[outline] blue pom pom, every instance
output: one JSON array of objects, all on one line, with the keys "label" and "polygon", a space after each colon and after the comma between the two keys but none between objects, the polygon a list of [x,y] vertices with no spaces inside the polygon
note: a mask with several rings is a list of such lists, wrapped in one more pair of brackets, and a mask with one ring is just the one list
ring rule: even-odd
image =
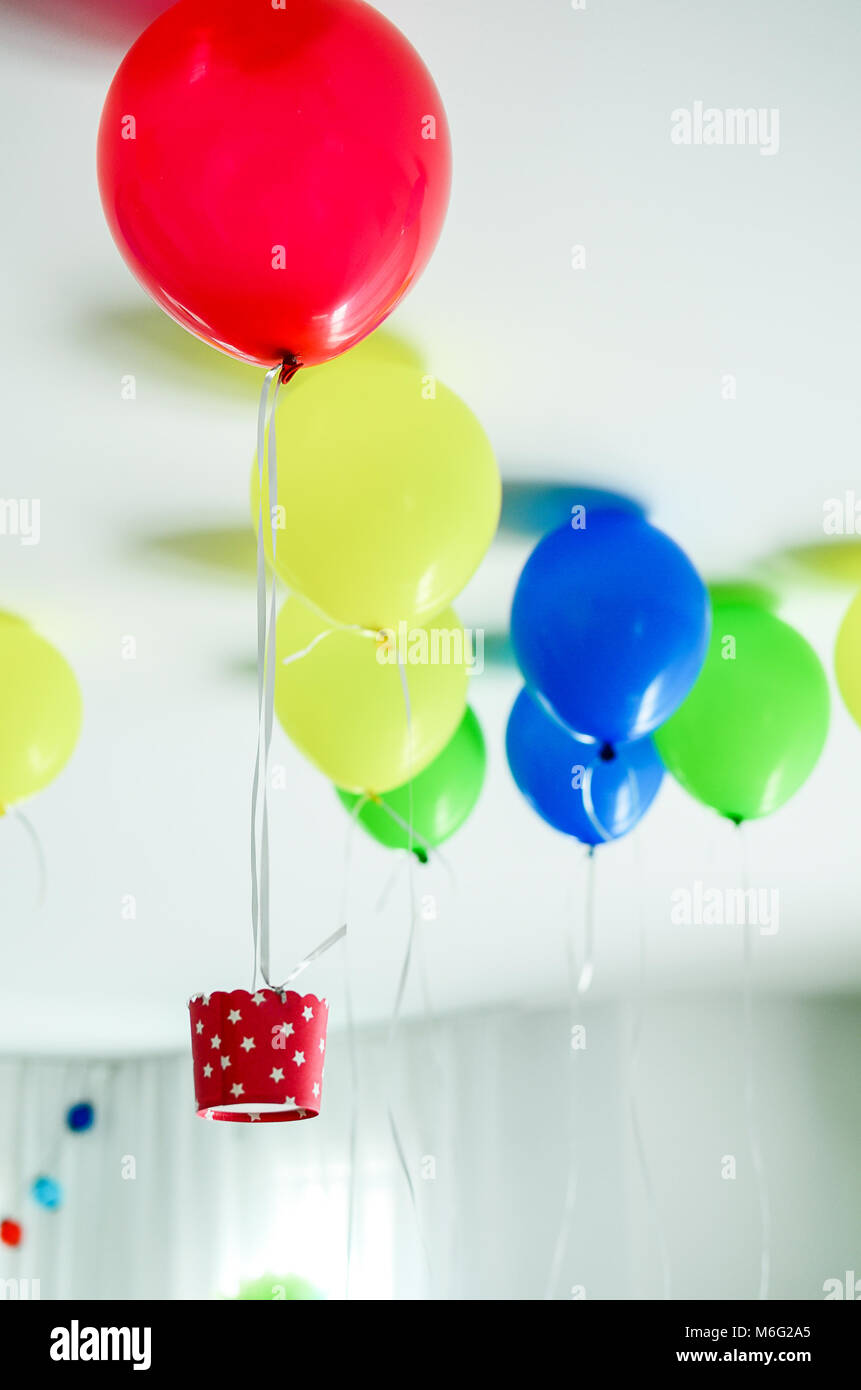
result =
[{"label": "blue pom pom", "polygon": [[59,1208],[62,1203],[63,1194],[60,1184],[52,1178],[45,1176],[39,1176],[33,1181],[31,1193],[35,1201],[46,1209],[53,1210]]},{"label": "blue pom pom", "polygon": [[71,1107],[67,1112],[66,1121],[67,1127],[74,1132],[79,1132],[87,1130],[93,1126],[95,1117],[94,1107],[88,1102],[81,1102]]}]

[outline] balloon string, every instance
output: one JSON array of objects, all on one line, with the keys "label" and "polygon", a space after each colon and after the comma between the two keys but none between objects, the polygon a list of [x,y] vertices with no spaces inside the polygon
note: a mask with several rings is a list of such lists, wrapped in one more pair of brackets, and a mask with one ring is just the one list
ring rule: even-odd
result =
[{"label": "balloon string", "polygon": [[[277,588],[274,570],[278,527],[278,491],[276,409],[280,387],[287,384],[298,369],[298,364],[286,361],[265,374],[258,410],[257,439],[259,498],[257,538],[257,696],[258,724],[256,754],[252,786],[250,853],[252,889],[252,938],[253,950],[252,993],[257,990],[258,975],[269,989],[281,992],[300,974],[346,934],[345,923],[294,966],[281,985],[273,985],[270,976],[270,919],[269,768],[274,720],[276,651]],[[268,522],[272,546],[273,572],[270,596],[267,579],[263,503],[265,482],[268,486],[269,515]],[[323,633],[305,650],[310,650],[327,633]],[[260,820],[258,854],[258,816]],[[294,653],[294,658],[307,653]]]},{"label": "balloon string", "polygon": [[[351,1094],[348,1159],[349,1165],[345,1281],[345,1302],[350,1300],[357,1182],[357,1154],[359,1087],[358,1055],[348,942],[345,938],[344,963],[344,994],[351,1077]],[[366,797],[359,797],[352,808],[345,841],[343,883],[340,919],[348,920],[353,850],[357,820],[366,801]]]},{"label": "balloon string", "polygon": [[[595,907],[594,900],[594,851],[597,846],[590,846],[588,852],[590,863],[587,876],[585,926],[584,960],[578,983],[578,993],[585,994],[591,986],[594,970]],[[595,810],[592,795],[592,780],[595,764],[588,764],[582,788],[583,807],[593,827],[605,843],[613,838],[601,822]],[[638,783],[631,766],[626,761],[625,772],[631,795],[630,814],[625,830],[636,824],[640,815],[641,799]]]},{"label": "balloon string", "polygon": [[36,910],[41,910],[45,902],[47,890],[47,867],[43,847],[38,833],[31,821],[20,809],[13,807],[8,811],[21,826],[29,840],[35,855],[37,874],[37,888],[35,904]]},{"label": "balloon string", "polygon": [[584,949],[583,962],[577,982],[577,994],[582,995],[589,991],[594,973],[595,929],[595,846],[589,846],[587,850],[587,863],[584,906]]},{"label": "balloon string", "polygon": [[[268,878],[268,748],[266,744],[267,706],[269,690],[268,669],[271,665],[274,676],[274,621],[270,622],[271,651],[267,641],[267,610],[268,604],[263,503],[266,460],[267,424],[272,441],[275,436],[274,421],[271,417],[280,384],[280,367],[274,367],[265,374],[258,407],[257,448],[259,495],[257,539],[257,706],[258,722],[256,754],[252,786],[251,823],[252,936],[253,950],[252,992],[256,991],[259,972],[268,986],[269,952],[269,907]],[[270,471],[269,518],[272,536],[274,563],[277,495],[277,474],[273,481]],[[263,807],[260,850],[258,858],[258,819],[261,797],[261,780]],[[272,592],[272,610],[274,614],[276,586],[273,575]],[[277,453],[273,442],[272,455]],[[274,459],[270,458],[270,470]]]},{"label": "balloon string", "polygon": [[[768,1183],[763,1159],[759,1132],[755,1058],[754,982],[753,975],[753,943],[749,911],[745,911],[745,920],[743,930],[743,1006],[745,1042],[744,1093],[749,1148],[755,1179],[759,1212],[761,1243],[758,1300],[767,1300],[770,1280],[770,1200]],[[742,882],[745,905],[749,896],[749,870],[746,838],[740,822],[738,828],[742,867]]]},{"label": "balloon string", "polygon": [[[545,1302],[553,1299],[565,1254],[569,1244],[579,1183],[579,1161],[575,1122],[574,1092],[572,1087],[568,1095],[567,1118],[569,1159],[566,1188],[560,1222],[544,1294]],[[580,994],[576,955],[574,912],[569,912],[565,941],[569,1002],[569,1026],[572,1030],[569,1041],[572,1058],[569,1064],[573,1066],[573,1030],[575,1026]]]},{"label": "balloon string", "polygon": [[415,1187],[403,1146],[391,1099],[391,1077],[395,1041],[414,950],[417,917],[415,883],[415,863],[413,857],[413,730],[411,703],[404,664],[399,656],[398,667],[403,696],[407,731],[408,762],[410,773],[408,785],[408,869],[410,920],[406,949],[400,973],[387,1041],[388,1067],[388,1087],[387,1110],[390,1130],[394,1146],[408,1189],[417,1231],[424,1258],[427,1276],[430,1285],[430,1260],[421,1224]]},{"label": "balloon string", "polygon": [[664,1300],[671,1300],[671,1268],[666,1236],[652,1180],[641,1128],[636,1090],[636,1083],[645,1013],[646,967],[646,931],[643,904],[643,865],[639,838],[635,834],[634,839],[639,887],[638,935],[639,939],[639,967],[634,1018],[630,1037],[628,1075],[629,1111],[637,1158],[650,1216],[656,1234],[662,1273]]}]

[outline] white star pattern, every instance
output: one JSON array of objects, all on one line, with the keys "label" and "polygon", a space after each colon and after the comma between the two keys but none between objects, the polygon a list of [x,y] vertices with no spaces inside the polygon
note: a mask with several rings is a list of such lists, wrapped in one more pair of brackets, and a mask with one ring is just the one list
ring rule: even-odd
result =
[{"label": "white star pattern", "polygon": [[[273,990],[262,985],[258,989],[195,996],[191,1003],[191,1028],[198,1088],[207,1098],[220,1092],[230,1100],[229,1113],[216,1105],[198,1113],[212,1119],[238,1119],[254,1123],[273,1118],[304,1119],[317,1114],[320,1108],[326,1048],[325,1025],[330,1001],[313,995],[303,997],[294,990]],[[277,1092],[288,1082],[288,1075],[302,1095],[283,1097],[280,1117],[250,1110],[257,1097],[278,1102]],[[262,1043],[255,1034],[260,1028],[248,1014],[250,1004],[264,1004]],[[265,1070],[267,1046],[284,1048],[283,1060]],[[247,1094],[251,1080],[257,1085],[265,1076],[270,1091]],[[214,1005],[208,1026],[201,1007],[213,999]],[[259,1069],[251,1055],[261,1052]],[[272,1013],[280,1013],[282,1021],[272,1021]],[[286,1039],[292,1039],[291,1051],[286,1050]],[[222,1082],[215,1081],[220,1071]],[[233,1082],[225,1073],[233,1073]]]}]

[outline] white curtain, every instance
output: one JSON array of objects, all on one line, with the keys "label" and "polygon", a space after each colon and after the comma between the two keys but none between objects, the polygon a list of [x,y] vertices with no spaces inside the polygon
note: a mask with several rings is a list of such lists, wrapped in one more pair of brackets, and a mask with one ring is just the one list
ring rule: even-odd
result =
[{"label": "white curtain", "polygon": [[[654,1203],[648,1202],[631,1126],[629,1017],[616,1006],[584,1008],[579,1048],[572,1050],[569,1014],[509,1008],[403,1025],[391,1050],[383,1030],[361,1032],[358,1045],[356,1204],[350,1291],[354,1298],[543,1299],[557,1253],[554,1298],[658,1298],[664,1293],[659,1231],[667,1247],[673,1297],[752,1297],[758,1283],[759,1227],[742,1094],[744,1040],[737,999],[649,1004],[635,1086]],[[234,1295],[241,1280],[266,1273],[306,1277],[330,1298],[344,1297],[352,1089],[348,1040],[331,1036],[321,1117],[301,1124],[254,1126],[205,1122],[194,1116],[189,1056],[91,1062],[5,1059],[0,1065],[0,1215],[20,1219],[26,1236],[19,1250],[0,1246],[0,1275],[5,1280],[38,1280],[41,1298],[202,1298]],[[861,1106],[853,1075],[861,1044],[859,1000],[761,1003],[758,1028],[759,1120],[772,1201],[772,1296],[822,1298],[824,1280],[861,1266]],[[61,1181],[65,1204],[57,1211],[42,1210],[27,1193],[40,1172]],[[64,1130],[64,1111],[78,1100],[92,1100],[98,1117],[93,1131],[76,1135]],[[389,1126],[390,1099],[417,1199],[415,1214]],[[577,1178],[567,1243],[558,1241],[573,1167]],[[726,1179],[727,1155],[735,1159],[736,1177]]]}]

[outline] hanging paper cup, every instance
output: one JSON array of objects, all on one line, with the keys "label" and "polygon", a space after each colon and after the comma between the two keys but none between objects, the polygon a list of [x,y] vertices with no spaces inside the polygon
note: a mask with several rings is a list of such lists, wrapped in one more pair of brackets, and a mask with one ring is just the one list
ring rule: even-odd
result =
[{"label": "hanging paper cup", "polygon": [[319,1114],[328,1016],[328,1003],[314,996],[263,988],[253,994],[244,989],[194,996],[189,1002],[196,1101],[200,1118],[246,1122],[290,1121],[315,1117]]}]

